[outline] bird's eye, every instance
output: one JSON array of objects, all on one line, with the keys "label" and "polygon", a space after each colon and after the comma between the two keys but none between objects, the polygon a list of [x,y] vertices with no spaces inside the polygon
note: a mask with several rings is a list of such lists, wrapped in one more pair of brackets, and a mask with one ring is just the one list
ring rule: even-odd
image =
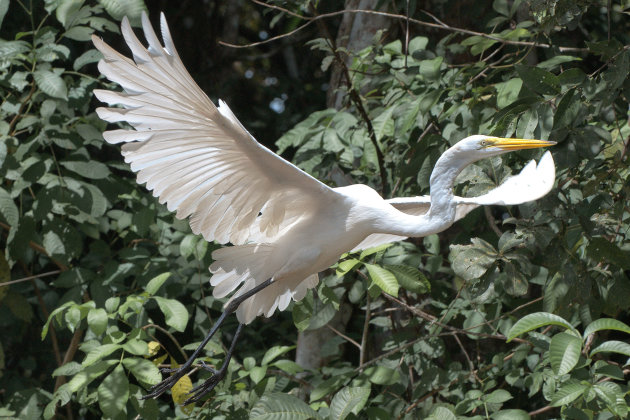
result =
[{"label": "bird's eye", "polygon": [[480,146],[482,147],[486,147],[488,144],[489,143],[485,140],[483,140],[480,142]]}]

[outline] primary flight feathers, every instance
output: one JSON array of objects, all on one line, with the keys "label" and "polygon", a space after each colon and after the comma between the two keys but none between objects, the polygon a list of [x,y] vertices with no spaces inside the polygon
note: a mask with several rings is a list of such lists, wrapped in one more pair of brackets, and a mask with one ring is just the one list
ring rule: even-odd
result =
[{"label": "primary flight feathers", "polygon": [[162,14],[162,31],[165,47],[161,46],[147,16],[143,14],[141,23],[150,48],[145,49],[133,32],[127,19],[123,19],[121,27],[123,35],[133,54],[134,62],[111,48],[99,38],[93,37],[94,44],[104,55],[98,66],[101,73],[124,88],[124,92],[94,90],[98,99],[111,105],[121,105],[125,108],[98,108],[97,113],[105,122],[128,122],[136,130],[116,130],[104,132],[104,138],[111,143],[124,143],[122,153],[134,172],[138,172],[138,183],[144,183],[171,211],[176,210],[178,219],[190,216],[192,231],[210,241],[238,244],[247,242],[259,213],[264,208],[262,219],[256,222],[261,231],[269,236],[275,235],[285,219],[295,211],[308,212],[314,202],[336,194],[333,190],[258,143],[243,127],[224,102],[220,101],[218,109],[193,80],[183,65],[174,47],[165,19]]}]

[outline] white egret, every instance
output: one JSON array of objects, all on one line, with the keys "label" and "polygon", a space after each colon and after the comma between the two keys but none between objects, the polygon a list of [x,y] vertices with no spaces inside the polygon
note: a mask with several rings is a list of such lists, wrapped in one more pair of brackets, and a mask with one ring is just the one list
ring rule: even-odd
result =
[{"label": "white egret", "polygon": [[555,143],[541,140],[510,139],[476,135],[464,139],[446,151],[437,162],[430,179],[431,196],[385,199],[366,184],[332,188],[322,183],[261,145],[247,132],[224,102],[217,107],[195,83],[183,65],[174,46],[165,18],[161,15],[162,46],[145,13],[142,24],[148,49],[137,39],[125,17],[122,22],[122,33],[133,55],[133,60],[122,55],[94,35],[93,41],[104,57],[97,66],[103,75],[122,86],[124,92],[94,90],[100,101],[123,108],[97,108],[99,117],[110,123],[128,122],[134,130],[118,129],[104,132],[104,139],[110,143],[122,143],[122,154],[142,183],[179,218],[189,217],[192,231],[210,241],[234,245],[214,251],[211,283],[215,297],[221,298],[233,293],[224,311],[204,341],[185,364],[172,375],[154,387],[146,397],[157,397],[189,371],[194,360],[229,313],[236,312],[240,323],[223,366],[217,371],[208,367],[214,375],[194,390],[188,402],[195,401],[212,389],[223,377],[242,327],[259,315],[271,316],[276,309],[285,310],[292,300],[299,301],[318,283],[318,272],[327,269],[345,252],[410,237],[419,237],[443,231],[478,205],[493,204],[518,204],[540,198],[552,188],[555,176],[554,163],[548,151],[537,166],[533,160],[518,174],[487,194],[479,197],[465,198],[453,195],[453,182],[463,168],[478,160],[515,150],[548,146]]}]

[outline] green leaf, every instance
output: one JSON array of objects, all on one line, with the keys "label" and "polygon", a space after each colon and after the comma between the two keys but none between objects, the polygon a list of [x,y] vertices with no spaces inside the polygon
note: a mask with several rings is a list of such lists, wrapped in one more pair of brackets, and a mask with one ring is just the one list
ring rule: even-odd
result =
[{"label": "green leaf", "polygon": [[106,329],[108,323],[108,319],[107,312],[102,308],[97,308],[89,311],[87,317],[88,326],[94,334],[99,335],[103,333]]},{"label": "green leaf", "polygon": [[126,376],[123,368],[121,364],[118,364],[114,370],[107,376],[99,386],[97,390],[98,394],[98,400],[99,406],[104,414],[108,417],[116,417],[119,413],[123,411],[127,403],[129,395],[129,382]]},{"label": "green leaf", "polygon": [[52,374],[53,377],[64,376],[72,376],[78,373],[83,369],[82,365],[76,362],[72,361],[65,364],[54,370]]},{"label": "green leaf", "polygon": [[509,392],[505,390],[501,389],[497,389],[488,395],[483,397],[484,403],[497,404],[501,404],[513,398]]},{"label": "green leaf", "polygon": [[172,274],[167,272],[165,273],[160,274],[149,281],[145,287],[145,291],[151,295],[154,295],[159,289],[162,285],[171,275]]},{"label": "green leaf", "polygon": [[557,110],[554,116],[553,130],[557,130],[571,125],[575,119],[583,105],[579,94],[577,94],[577,89],[569,89],[563,96],[558,105]]},{"label": "green leaf", "polygon": [[7,13],[9,6],[10,0],[0,0],[0,28],[1,26],[3,21]]},{"label": "green leaf", "polygon": [[553,396],[551,400],[550,405],[554,407],[557,407],[568,404],[580,397],[589,387],[589,385],[582,383],[574,382],[570,382],[563,385]]},{"label": "green leaf", "polygon": [[84,26],[74,26],[64,33],[64,37],[78,41],[89,41],[94,30],[93,28]]},{"label": "green leaf", "polygon": [[17,227],[19,219],[19,213],[18,209],[13,200],[7,191],[0,187],[0,213],[9,226],[15,229]]},{"label": "green leaf", "polygon": [[602,318],[594,321],[589,324],[584,331],[583,336],[585,338],[589,335],[602,330],[614,330],[624,332],[630,335],[630,326],[618,320],[609,318]]},{"label": "green leaf", "polygon": [[263,395],[253,407],[249,415],[249,420],[279,420],[320,419],[320,416],[308,405],[303,401],[292,395],[281,393],[270,393]]},{"label": "green leaf", "polygon": [[471,245],[451,245],[451,249],[452,267],[455,274],[461,277],[465,280],[472,280],[477,279],[483,275],[494,263],[499,256],[493,246],[479,238],[474,238]]},{"label": "green leaf", "polygon": [[413,267],[405,265],[385,265],[384,268],[393,274],[400,285],[407,290],[420,294],[427,293],[431,290],[431,285],[427,278],[417,269]]},{"label": "green leaf", "polygon": [[267,365],[279,356],[288,352],[295,349],[295,346],[275,346],[266,351],[261,362],[261,365]]},{"label": "green leaf", "polygon": [[86,65],[99,61],[103,56],[101,52],[95,49],[92,49],[87,51],[82,54],[74,61],[73,66],[73,71],[77,71]]},{"label": "green leaf", "polygon": [[621,354],[630,357],[630,344],[628,343],[615,340],[610,340],[603,343],[591,351],[589,356],[592,357],[596,354],[602,352],[611,352]]},{"label": "green leaf", "polygon": [[596,237],[592,239],[587,247],[588,256],[596,261],[605,260],[610,262],[624,269],[630,269],[630,251],[622,250],[615,244],[610,242],[602,237]]},{"label": "green leaf", "polygon": [[256,366],[251,369],[250,373],[250,377],[252,381],[256,384],[257,384],[265,377],[267,370],[267,366]]},{"label": "green leaf", "polygon": [[41,336],[42,341],[46,336],[50,326],[51,321],[58,315],[60,314],[70,306],[75,305],[75,302],[71,301],[68,301],[63,304],[55,309],[49,316],[45,324],[42,329]]},{"label": "green leaf", "polygon": [[85,368],[74,376],[67,384],[70,392],[74,393],[82,389],[94,380],[102,375],[113,366],[120,362],[117,360],[111,359],[107,360],[101,361]]},{"label": "green leaf", "polygon": [[120,21],[123,17],[127,16],[132,22],[138,21],[142,12],[146,10],[146,7],[143,0],[99,0],[99,2],[113,18]]},{"label": "green leaf", "polygon": [[398,294],[399,285],[394,274],[379,266],[365,263],[365,266],[371,279],[380,289],[389,294],[397,298]]},{"label": "green leaf", "polygon": [[362,387],[345,387],[337,392],[333,398],[330,405],[330,411],[329,420],[343,420],[351,413],[357,414],[365,405],[370,395],[370,388]]},{"label": "green leaf", "polygon": [[[430,59],[422,60],[419,67],[419,72],[422,77],[427,80],[435,80],[439,79],[440,75],[440,70],[444,59],[440,56]],[[440,94],[443,93],[439,90],[435,90]],[[421,107],[427,109],[427,108]]]},{"label": "green leaf", "polygon": [[64,242],[56,232],[52,231],[49,231],[44,234],[43,242],[42,243],[47,253],[52,256],[63,256],[66,254],[66,250]]},{"label": "green leaf", "polygon": [[428,41],[428,37],[418,36],[410,40],[408,47],[408,53],[412,56],[414,52],[418,51],[425,50],[429,40]]},{"label": "green leaf", "polygon": [[392,118],[392,114],[394,110],[394,106],[390,106],[384,110],[381,114],[374,118],[372,123],[374,132],[376,137],[377,141],[379,141],[384,137],[393,135],[394,131],[394,122]]},{"label": "green leaf", "polygon": [[33,74],[34,79],[39,88],[45,93],[50,96],[56,98],[67,100],[67,88],[65,82],[60,76],[60,75],[52,71],[44,70],[36,70]]},{"label": "green leaf", "polygon": [[398,370],[379,365],[380,366],[372,366],[367,368],[362,374],[371,382],[375,384],[382,385],[391,385],[397,383],[400,379],[400,374]]},{"label": "green leaf", "polygon": [[336,270],[336,274],[339,278],[343,276],[355,267],[356,265],[361,263],[362,262],[356,259],[352,258],[351,259],[345,260],[338,263]]},{"label": "green leaf", "polygon": [[436,407],[431,413],[431,415],[424,420],[457,420],[456,416],[452,411],[445,407]]},{"label": "green leaf", "polygon": [[576,365],[579,359],[582,347],[582,340],[574,335],[562,332],[552,337],[549,349],[549,358],[553,371],[558,375],[563,375],[571,371]]},{"label": "green leaf", "polygon": [[561,64],[567,63],[568,62],[581,61],[582,59],[576,56],[560,55],[556,55],[549,59],[541,62],[536,65],[536,67],[541,68],[547,70],[552,70]]},{"label": "green leaf", "polygon": [[91,161],[87,162],[83,161],[61,161],[60,164],[69,170],[89,179],[103,179],[109,177],[110,172],[106,165],[100,162],[96,161]]},{"label": "green leaf", "polygon": [[551,73],[541,68],[525,66],[526,65],[516,64],[515,68],[520,77],[523,81],[526,87],[537,93],[544,95],[553,95],[560,92],[558,77]]},{"label": "green leaf", "polygon": [[184,237],[180,243],[180,253],[183,257],[187,258],[195,253],[197,242],[199,241],[199,237],[193,234],[189,234]]},{"label": "green leaf", "polygon": [[527,412],[523,410],[517,409],[509,409],[503,410],[491,414],[490,418],[493,420],[530,420],[531,418]]},{"label": "green leaf", "polygon": [[144,341],[137,339],[131,339],[123,344],[123,348],[125,351],[137,356],[145,356],[149,354],[149,349],[148,344]]},{"label": "green leaf", "polygon": [[574,327],[561,317],[550,313],[542,312],[537,312],[525,316],[515,323],[510,330],[507,336],[507,342],[509,342],[513,339],[525,333],[544,326],[551,325],[555,325],[563,327],[573,332],[574,335],[581,336]]},{"label": "green leaf", "polygon": [[87,367],[99,361],[105,357],[122,348],[122,346],[118,344],[102,344],[89,351],[86,356],[82,363],[83,367]]},{"label": "green leaf", "polygon": [[368,256],[375,254],[384,250],[392,246],[392,243],[387,243],[363,250],[360,255],[358,259],[363,260]]},{"label": "green leaf", "polygon": [[494,84],[497,91],[497,107],[501,109],[511,104],[517,99],[521,89],[523,82],[520,78],[514,78],[504,82]]},{"label": "green leaf", "polygon": [[188,319],[188,313],[185,306],[176,300],[164,298],[159,296],[153,296],[161,310],[164,313],[166,324],[178,331],[182,332],[185,330]]},{"label": "green leaf", "polygon": [[154,385],[158,383],[162,380],[159,370],[151,361],[139,358],[125,358],[123,361],[123,365],[135,376],[137,380],[144,384],[150,385]]}]

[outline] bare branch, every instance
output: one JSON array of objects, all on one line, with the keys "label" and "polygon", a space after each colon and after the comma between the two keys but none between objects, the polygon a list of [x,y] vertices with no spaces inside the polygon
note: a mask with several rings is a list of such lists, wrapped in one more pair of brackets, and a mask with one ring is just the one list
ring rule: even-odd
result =
[{"label": "bare branch", "polygon": [[527,41],[522,41],[506,40],[494,35],[451,26],[441,21],[426,11],[422,11],[436,21],[437,23],[426,22],[403,15],[373,10],[355,9],[347,9],[339,11],[327,13],[315,16],[304,16],[278,6],[266,4],[258,0],[251,0],[256,4],[286,13],[305,21],[304,24],[285,34],[280,35],[258,42],[241,45],[232,44],[220,41],[220,44],[232,48],[248,48],[272,42],[282,38],[289,37],[307,27],[314,21],[338,16],[347,13],[359,13],[377,15],[405,21],[421,26],[463,34],[482,37],[488,39],[504,44],[511,45],[530,46],[540,48],[556,48],[561,52],[584,52],[588,50],[585,48],[555,46],[550,44]]}]

